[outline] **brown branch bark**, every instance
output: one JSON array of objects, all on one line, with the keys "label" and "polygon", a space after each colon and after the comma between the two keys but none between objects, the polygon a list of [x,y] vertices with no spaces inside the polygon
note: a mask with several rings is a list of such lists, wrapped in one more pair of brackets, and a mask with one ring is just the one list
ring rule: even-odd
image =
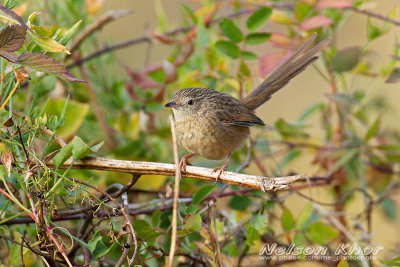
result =
[{"label": "brown branch bark", "polygon": [[[85,169],[109,171],[134,173],[141,174],[164,175],[171,176],[175,176],[175,165],[173,164],[152,162],[132,161],[121,160],[93,157],[87,157],[84,159],[76,161],[72,167],[74,169]],[[306,177],[306,176],[302,174],[290,176],[278,177],[267,177],[227,172],[223,172],[219,178],[219,182],[251,188],[260,190],[264,192],[269,191],[280,191],[290,189],[290,185],[295,182]],[[219,173],[213,173],[212,169],[192,166],[187,166],[186,172],[181,174],[186,177],[201,179],[215,182],[215,181]],[[67,160],[60,168],[67,168],[71,165],[71,160]],[[55,165],[51,162],[47,164],[50,168]]]}]

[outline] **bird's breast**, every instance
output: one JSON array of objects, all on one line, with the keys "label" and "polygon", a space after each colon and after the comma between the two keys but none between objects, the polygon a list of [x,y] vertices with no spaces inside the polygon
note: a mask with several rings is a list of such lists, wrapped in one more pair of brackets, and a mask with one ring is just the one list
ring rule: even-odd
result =
[{"label": "bird's breast", "polygon": [[248,127],[243,127],[225,124],[219,121],[217,117],[209,114],[200,114],[198,115],[189,117],[175,116],[175,120],[178,145],[184,148],[190,152],[208,159],[218,160],[222,159],[240,147],[249,134],[249,130]]}]

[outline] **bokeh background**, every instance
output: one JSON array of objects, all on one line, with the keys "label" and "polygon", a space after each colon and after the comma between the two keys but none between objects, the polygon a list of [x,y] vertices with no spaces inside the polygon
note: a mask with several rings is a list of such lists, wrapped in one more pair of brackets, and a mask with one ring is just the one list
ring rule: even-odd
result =
[{"label": "bokeh background", "polygon": [[[327,84],[313,68],[309,68],[275,95],[270,101],[257,110],[257,114],[267,123],[272,123],[282,117],[289,121],[297,118],[298,114],[307,107],[321,100],[327,90]],[[105,42],[111,41],[114,43],[145,35],[148,28],[153,29],[157,24],[156,20],[157,12],[153,1],[122,1],[105,1],[101,13],[113,9],[124,9],[128,8],[134,10],[132,14],[106,27],[101,31]],[[378,255],[384,257],[391,257],[393,252],[399,245],[399,236],[397,230],[400,226],[400,221],[387,219],[381,212],[375,212],[372,219],[374,227],[373,232],[373,244],[380,244],[387,248]],[[372,94],[384,97],[388,100],[395,112],[385,114],[384,119],[389,128],[400,129],[400,89],[398,84],[388,84],[376,79],[364,77],[357,81],[360,87],[373,85],[374,89]],[[344,24],[337,41],[339,48],[355,46],[365,42],[367,38],[366,27],[368,17],[361,14],[353,14]],[[387,62],[392,58],[393,44],[399,38],[400,27],[392,27],[389,33],[372,44],[370,48],[376,52],[376,63]],[[145,57],[147,49],[147,44],[142,44],[117,51],[116,55],[118,59],[134,68],[141,69],[145,63]],[[195,8],[199,6],[197,2],[187,1],[167,0],[169,1],[158,1],[163,7],[171,29],[182,26],[179,18],[180,10],[180,4],[184,3],[191,7]],[[299,173],[314,174],[316,167],[310,164],[312,155],[294,161],[290,167],[293,171]],[[388,14],[399,1],[396,0],[370,2],[370,7],[376,12],[382,14]],[[305,188],[304,192],[322,201],[328,202],[333,200],[327,188],[317,187],[310,190]],[[152,61],[162,60],[169,51],[170,47],[155,42],[152,51]],[[347,214],[350,222],[352,217],[362,206],[363,200],[361,195],[355,195],[356,200],[346,207]],[[304,200],[297,196],[288,198],[288,206],[299,212],[305,204]],[[252,49],[256,54],[262,56],[273,48],[267,44]],[[265,25],[262,30],[276,32],[285,31],[281,28]],[[400,210],[400,196],[395,194],[394,198],[398,210]],[[255,167],[250,166],[248,173],[260,174]],[[316,126],[313,131],[320,131]],[[315,118],[315,124],[317,123],[319,118]]]}]

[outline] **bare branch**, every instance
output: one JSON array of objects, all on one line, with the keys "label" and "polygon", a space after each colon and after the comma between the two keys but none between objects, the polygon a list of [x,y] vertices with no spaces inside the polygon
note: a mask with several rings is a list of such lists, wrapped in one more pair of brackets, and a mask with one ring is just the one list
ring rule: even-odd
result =
[{"label": "bare branch", "polygon": [[71,52],[78,48],[82,42],[83,41],[91,34],[96,31],[100,29],[106,24],[113,21],[121,18],[133,12],[132,11],[132,10],[123,9],[121,10],[112,10],[106,13],[93,23],[82,30],[82,32],[75,38],[70,47],[69,51]]},{"label": "bare branch", "polygon": [[382,20],[388,22],[397,26],[400,26],[400,21],[395,20],[383,15],[373,12],[366,10],[359,9],[355,7],[351,8],[354,12],[366,15],[370,17],[374,17],[374,18]]},{"label": "bare branch", "polygon": [[[164,175],[171,176],[175,176],[175,165],[173,164],[152,162],[132,161],[121,160],[93,157],[87,157],[84,159],[76,161],[72,167],[74,169],[85,169],[133,173],[142,174]],[[258,176],[228,172],[223,172],[218,180],[223,183],[251,188],[260,190],[264,192],[269,191],[280,191],[290,189],[291,184],[301,179],[305,179],[306,176],[302,174],[298,175],[279,177],[268,177]],[[215,181],[219,173],[212,173],[212,169],[192,166],[187,166],[186,171],[183,176],[211,181]],[[68,159],[60,168],[68,168],[72,161]],[[54,165],[52,162],[47,164],[48,166],[53,167]]]}]

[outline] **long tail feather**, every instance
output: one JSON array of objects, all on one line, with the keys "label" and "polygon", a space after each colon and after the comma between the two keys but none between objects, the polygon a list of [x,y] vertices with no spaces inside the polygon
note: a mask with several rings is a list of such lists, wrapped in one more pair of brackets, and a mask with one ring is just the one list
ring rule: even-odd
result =
[{"label": "long tail feather", "polygon": [[326,39],[322,41],[314,46],[310,46],[317,37],[317,33],[314,33],[298,50],[294,52],[292,56],[283,63],[271,74],[255,89],[245,98],[241,102],[247,109],[254,110],[265,102],[270,99],[271,95],[286,85],[289,81],[300,73],[310,64],[319,58],[314,55],[321,51],[325,46],[329,44],[330,39]]}]

